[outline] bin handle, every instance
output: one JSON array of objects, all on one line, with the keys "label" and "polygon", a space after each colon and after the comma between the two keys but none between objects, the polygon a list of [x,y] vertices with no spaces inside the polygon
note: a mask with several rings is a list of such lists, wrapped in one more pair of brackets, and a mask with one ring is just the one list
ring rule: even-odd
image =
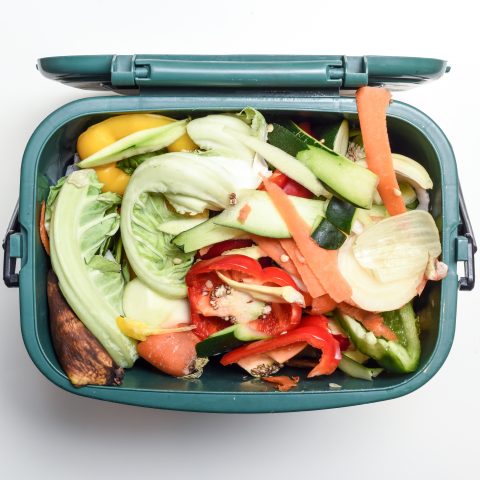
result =
[{"label": "bin handle", "polygon": [[459,289],[462,291],[469,291],[473,290],[475,283],[475,271],[474,256],[477,250],[477,246],[473,230],[468,213],[463,194],[460,183],[459,186],[459,199],[460,223],[457,232],[467,240],[467,253],[466,258],[464,261],[464,267],[465,275],[459,278]]},{"label": "bin handle", "polygon": [[19,211],[18,199],[15,208],[11,218],[4,238],[2,244],[4,251],[3,276],[4,282],[7,287],[19,287],[19,275],[16,271],[17,257],[11,255],[10,241],[13,234],[20,234]]}]

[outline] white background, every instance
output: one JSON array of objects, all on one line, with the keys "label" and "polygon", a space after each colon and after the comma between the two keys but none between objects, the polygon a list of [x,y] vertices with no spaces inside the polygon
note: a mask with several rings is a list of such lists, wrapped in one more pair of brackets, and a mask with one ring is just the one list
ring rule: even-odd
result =
[{"label": "white background", "polygon": [[[157,411],[105,403],[67,394],[48,382],[35,368],[24,349],[19,328],[18,291],[0,288],[1,321],[0,336],[0,478],[26,479],[141,478],[185,479],[190,478],[268,479],[305,478],[343,479],[476,478],[479,464],[480,322],[478,317],[479,291],[459,294],[456,341],[444,367],[426,386],[406,397],[378,404],[318,412],[266,415],[217,415]],[[92,94],[47,81],[34,68],[38,56],[107,53],[210,53],[375,54],[428,56],[448,59],[453,70],[441,80],[395,97],[415,105],[436,120],[452,142],[470,214],[475,225],[480,226],[478,175],[480,158],[479,97],[478,16],[467,6],[476,2],[385,2],[239,1],[93,1],[72,2],[47,0],[34,2],[4,1],[0,15],[0,143],[1,147],[0,202],[0,227],[5,229],[18,194],[19,172],[23,150],[32,131],[48,113],[70,100]]]}]

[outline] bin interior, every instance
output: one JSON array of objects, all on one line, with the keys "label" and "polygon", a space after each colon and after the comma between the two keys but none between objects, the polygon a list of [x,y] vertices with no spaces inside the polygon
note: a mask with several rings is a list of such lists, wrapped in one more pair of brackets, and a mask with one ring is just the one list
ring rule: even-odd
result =
[{"label": "bin interior", "polygon": [[[165,375],[139,360],[133,368],[127,371],[122,385],[117,387],[99,387],[113,389],[131,389],[170,392],[219,392],[236,394],[242,392],[249,393],[271,391],[271,387],[257,379],[253,379],[238,367],[221,367],[214,359],[209,363],[200,379],[190,380],[173,378]],[[58,128],[44,145],[38,156],[35,190],[36,194],[36,210],[37,226],[41,201],[46,199],[49,186],[64,174],[67,165],[73,161],[77,136],[90,125],[98,122],[111,115],[100,115],[94,114],[79,117]],[[441,231],[442,212],[441,161],[429,140],[416,126],[398,118],[388,118],[388,129],[393,152],[410,156],[424,165],[433,179],[434,187],[430,194],[430,204],[431,212]],[[35,241],[35,258],[34,279],[36,286],[35,310],[36,314],[36,336],[46,358],[52,366],[64,375],[55,355],[49,332],[48,308],[46,294],[46,274],[49,267],[49,260],[42,248],[37,230]],[[343,391],[360,391],[395,387],[409,380],[412,375],[394,375],[383,372],[374,382],[350,378],[340,371],[328,377],[306,380],[306,372],[294,369],[283,369],[282,374],[300,375],[299,388],[293,391],[319,392],[331,389],[330,382],[341,386]],[[416,310],[420,315],[422,330],[422,354],[419,370],[423,369],[436,348],[439,332],[441,282],[430,282],[423,295],[415,301]],[[328,122],[345,117],[354,122],[358,119],[355,114],[337,114],[329,112],[270,111],[261,109],[269,122],[281,116],[296,120],[309,120],[314,124]],[[151,112],[181,118],[187,113],[164,110]],[[195,111],[190,116],[195,117],[205,115],[209,111]]]}]

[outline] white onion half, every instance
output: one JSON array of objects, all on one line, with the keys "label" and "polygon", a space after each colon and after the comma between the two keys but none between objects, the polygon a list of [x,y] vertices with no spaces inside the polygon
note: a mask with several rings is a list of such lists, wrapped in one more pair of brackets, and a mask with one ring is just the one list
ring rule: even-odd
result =
[{"label": "white onion half", "polygon": [[402,214],[386,218],[375,224],[370,226],[357,236],[352,248],[355,258],[361,267],[369,270],[380,282],[389,282],[416,277],[425,272],[429,259],[438,257],[442,251],[437,227],[431,215],[427,212],[420,210],[414,210]]},{"label": "white onion half", "polygon": [[338,266],[340,271],[352,290],[351,301],[365,311],[379,312],[392,311],[400,308],[416,296],[418,287],[423,278],[423,272],[411,277],[405,279],[389,282],[382,282],[369,270],[362,267],[357,261],[353,253],[352,247],[355,241],[355,237],[351,235],[339,250],[338,257]]}]

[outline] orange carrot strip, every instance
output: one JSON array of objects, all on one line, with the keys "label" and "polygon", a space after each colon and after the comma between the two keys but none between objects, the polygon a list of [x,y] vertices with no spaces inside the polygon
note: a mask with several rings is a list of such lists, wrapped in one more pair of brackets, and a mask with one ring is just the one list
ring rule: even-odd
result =
[{"label": "orange carrot strip", "polygon": [[368,168],[379,177],[378,191],[389,214],[394,215],[406,212],[406,208],[402,197],[394,170],[387,130],[386,114],[391,98],[390,92],[383,88],[365,86],[358,89],[356,95],[357,108]]},{"label": "orange carrot strip", "polygon": [[268,377],[262,377],[263,381],[274,384],[276,388],[280,391],[284,392],[288,391],[292,388],[296,387],[298,383],[300,378],[297,376],[292,377],[284,376],[270,376]]},{"label": "orange carrot strip", "polygon": [[368,330],[378,337],[382,337],[388,340],[397,341],[397,335],[385,324],[382,316],[378,313],[368,312],[361,309],[345,303],[342,303],[338,305],[339,310],[343,313],[350,316],[361,323]]},{"label": "orange carrot strip", "polygon": [[318,315],[326,313],[332,311],[338,304],[327,294],[314,298],[312,300],[311,315]]},{"label": "orange carrot strip", "polygon": [[44,200],[41,205],[40,218],[39,228],[40,238],[42,244],[44,248],[48,255],[50,255],[50,248],[49,237],[45,227],[45,220],[46,204]]},{"label": "orange carrot strip", "polygon": [[303,259],[303,263],[300,258],[300,253],[293,239],[283,239],[280,241],[282,248],[286,251],[299,273],[299,275],[306,287],[308,291],[313,298],[321,296],[325,294],[325,290],[314,274],[309,266],[305,263],[305,259]]},{"label": "orange carrot strip", "polygon": [[247,202],[240,210],[237,219],[241,224],[244,224],[252,210],[250,205]]},{"label": "orange carrot strip", "polygon": [[337,250],[327,250],[320,247],[316,244],[310,236],[310,228],[300,216],[288,196],[281,188],[264,178],[263,180],[266,190],[275,206],[285,222],[301,254],[305,257],[305,261],[326,291],[336,302],[341,302],[349,299],[352,293],[349,285],[345,280],[338,269]]},{"label": "orange carrot strip", "polygon": [[[251,235],[252,240],[271,258],[284,269],[289,273],[298,277],[301,278],[299,273],[294,264],[289,257],[287,261],[282,261],[282,260],[282,256],[288,256],[288,255],[282,247],[279,240],[277,239],[268,238],[255,235]],[[283,257],[283,260],[285,260],[285,257]]]}]

